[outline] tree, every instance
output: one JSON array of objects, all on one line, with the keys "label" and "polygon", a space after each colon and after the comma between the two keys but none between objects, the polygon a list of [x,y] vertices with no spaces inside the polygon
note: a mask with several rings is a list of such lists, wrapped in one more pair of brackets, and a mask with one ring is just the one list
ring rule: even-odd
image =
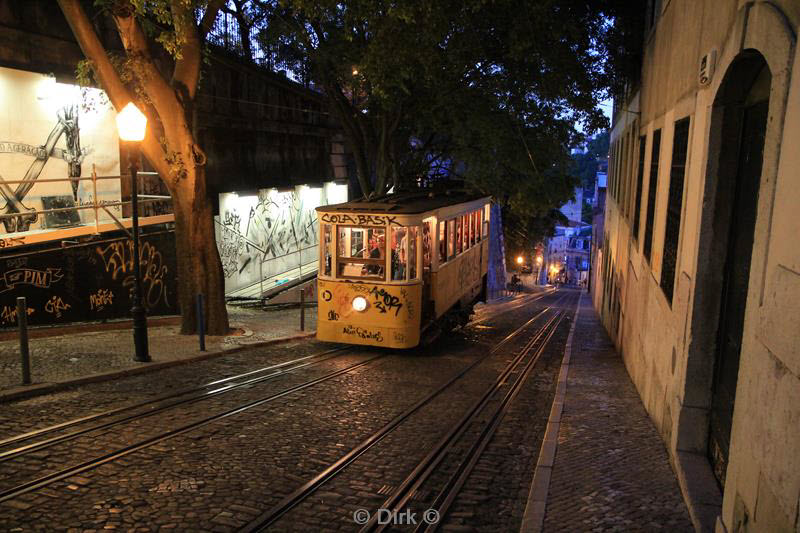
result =
[{"label": "tree", "polygon": [[359,184],[365,196],[382,194],[390,187],[408,187],[441,173],[462,178],[471,186],[533,216],[542,216],[571,196],[571,179],[567,173],[568,149],[581,138],[573,126],[580,121],[588,132],[604,126],[606,121],[596,104],[609,84],[610,73],[605,70],[604,38],[610,26],[603,9],[606,2],[483,0],[411,0],[389,4],[376,0],[272,0],[259,3],[269,14],[258,38],[278,50],[283,60],[310,70],[311,77],[330,99],[332,111],[342,124],[355,160]]},{"label": "tree", "polygon": [[[175,220],[178,291],[182,318],[181,333],[195,332],[196,316],[193,301],[197,294],[205,294],[208,334],[225,334],[228,330],[228,319],[224,296],[224,281],[222,267],[215,241],[211,203],[207,195],[205,169],[206,156],[193,135],[193,108],[201,73],[202,43],[225,0],[147,0],[101,0],[95,3],[112,18],[123,46],[122,55],[112,54],[101,41],[79,0],[57,0],[89,64],[95,80],[106,92],[115,108],[119,110],[130,101],[135,101],[148,117],[148,132],[141,146],[143,153],[165,182],[172,196]],[[195,14],[200,5],[206,5],[200,24],[196,22]]]}]

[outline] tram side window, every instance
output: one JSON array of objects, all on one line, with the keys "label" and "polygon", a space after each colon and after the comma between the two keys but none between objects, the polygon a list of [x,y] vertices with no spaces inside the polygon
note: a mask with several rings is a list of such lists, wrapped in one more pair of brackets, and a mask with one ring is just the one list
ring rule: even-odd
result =
[{"label": "tram side window", "polygon": [[466,251],[469,247],[469,219],[468,215],[464,215],[460,218],[462,219],[463,235],[462,233],[463,246],[463,250]]},{"label": "tram side window", "polygon": [[406,278],[408,260],[407,251],[408,238],[406,228],[398,227],[392,227],[391,252],[391,280],[405,280]]},{"label": "tram side window", "polygon": [[483,236],[485,237],[489,234],[490,211],[490,204],[488,204],[484,207],[483,214]]},{"label": "tram side window", "polygon": [[448,228],[447,247],[448,255],[448,260],[452,259],[455,255],[456,231],[456,219],[452,219],[447,221]]},{"label": "tram side window", "polygon": [[480,211],[474,211],[474,217],[475,237],[476,243],[481,241],[481,236]]},{"label": "tram side window", "polygon": [[384,279],[385,243],[385,228],[362,228],[341,226],[338,233],[338,256],[337,277],[364,277]]},{"label": "tram side window", "polygon": [[432,242],[433,234],[431,231],[431,221],[427,221],[423,223],[422,243],[423,253],[423,271],[430,271],[432,260]]},{"label": "tram side window", "polygon": [[327,276],[331,276],[332,256],[333,249],[332,238],[333,232],[330,224],[323,224],[322,230],[323,236],[323,275]]},{"label": "tram side window", "polygon": [[417,239],[419,228],[417,227],[409,227],[407,240],[408,242],[408,268],[409,274],[408,279],[412,280],[417,278]]},{"label": "tram side window", "polygon": [[475,212],[468,214],[469,226],[470,230],[469,234],[470,246],[475,246]]},{"label": "tram side window", "polygon": [[461,254],[463,250],[462,228],[463,228],[462,217],[456,217],[456,254]]},{"label": "tram side window", "polygon": [[439,263],[441,264],[447,261],[447,247],[446,230],[446,221],[439,221]]}]

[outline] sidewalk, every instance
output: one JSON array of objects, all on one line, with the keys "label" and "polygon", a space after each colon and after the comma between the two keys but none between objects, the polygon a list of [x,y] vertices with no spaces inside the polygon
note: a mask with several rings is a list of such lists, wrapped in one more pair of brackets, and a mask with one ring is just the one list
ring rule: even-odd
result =
[{"label": "sidewalk", "polygon": [[19,394],[27,396],[59,389],[76,380],[98,381],[122,374],[146,371],[200,358],[205,358],[247,346],[288,338],[313,335],[316,328],[316,306],[305,307],[305,332],[300,332],[300,309],[296,307],[265,311],[255,308],[246,308],[228,305],[231,334],[226,336],[205,336],[206,351],[201,353],[197,335],[180,335],[179,317],[164,318],[156,317],[148,319],[149,352],[153,363],[138,363],[133,361],[134,347],[131,321],[85,324],[55,328],[31,328],[29,344],[33,385],[22,387],[18,335],[16,331],[4,332],[0,338],[0,400]]},{"label": "sidewalk", "polygon": [[670,466],[665,446],[645,410],[621,358],[616,352],[591,303],[590,297],[583,293],[577,323],[571,333],[555,399],[521,530],[525,532],[547,531],[694,531],[675,476]]}]

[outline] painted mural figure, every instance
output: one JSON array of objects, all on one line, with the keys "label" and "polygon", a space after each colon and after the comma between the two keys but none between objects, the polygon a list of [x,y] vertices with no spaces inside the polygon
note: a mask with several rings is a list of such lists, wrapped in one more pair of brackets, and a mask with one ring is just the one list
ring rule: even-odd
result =
[{"label": "painted mural figure", "polygon": [[[77,108],[74,104],[63,108],[57,113],[57,123],[49,135],[44,145],[36,147],[22,143],[10,142],[2,142],[0,151],[7,152],[24,153],[35,157],[22,180],[13,191],[0,175],[0,194],[6,199],[6,205],[0,210],[0,214],[7,233],[28,231],[31,224],[37,222],[38,216],[33,208],[28,208],[22,202],[35,184],[45,165],[51,157],[59,157],[69,164],[68,177],[80,177],[81,163],[88,150],[80,148],[80,143]],[[56,149],[56,145],[63,134],[67,136],[67,150]],[[71,183],[74,195],[77,199],[77,189],[79,181],[75,180]]]}]

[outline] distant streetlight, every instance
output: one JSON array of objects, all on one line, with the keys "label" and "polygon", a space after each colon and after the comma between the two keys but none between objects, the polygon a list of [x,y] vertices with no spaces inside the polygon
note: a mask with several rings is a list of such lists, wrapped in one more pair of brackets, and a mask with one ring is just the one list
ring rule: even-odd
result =
[{"label": "distant streetlight", "polygon": [[516,259],[516,261],[518,265],[522,265],[524,260],[522,256],[518,256]]},{"label": "distant streetlight", "polygon": [[536,260],[538,265],[541,265],[543,263],[543,259],[542,256],[537,256]]},{"label": "distant streetlight", "polygon": [[117,125],[120,139],[128,144],[129,169],[131,177],[131,183],[133,250],[134,286],[132,314],[135,349],[134,361],[147,362],[151,361],[149,354],[146,316],[142,300],[141,275],[140,270],[138,229],[138,191],[137,180],[139,145],[144,138],[146,129],[147,119],[134,104],[130,101],[117,116]]}]

